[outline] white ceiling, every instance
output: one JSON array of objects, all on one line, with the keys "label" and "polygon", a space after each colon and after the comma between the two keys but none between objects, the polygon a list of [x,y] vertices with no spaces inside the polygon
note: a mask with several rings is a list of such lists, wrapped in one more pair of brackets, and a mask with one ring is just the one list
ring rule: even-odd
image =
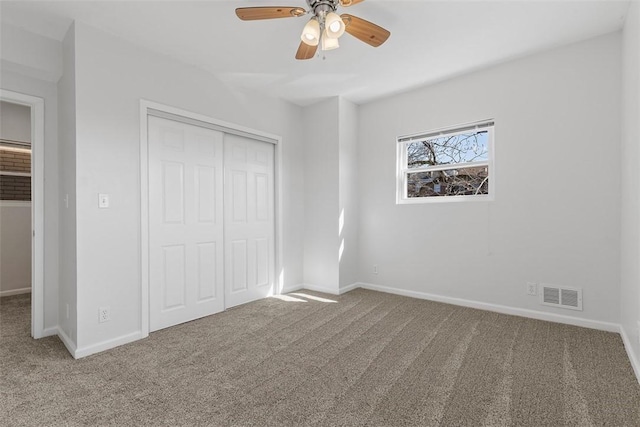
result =
[{"label": "white ceiling", "polygon": [[445,1],[414,1],[370,0],[349,8],[347,12],[378,24],[392,31],[389,40],[379,48],[373,48],[346,34],[340,40],[341,48],[308,61],[296,61],[294,57],[306,18],[292,18],[262,21],[242,22],[234,14],[235,7],[260,6],[306,6],[305,0],[179,1],[89,1],[5,2],[0,3],[1,21],[61,41],[71,21],[76,19],[152,50],[209,71],[228,84],[284,98],[300,105],[307,105],[328,96],[341,95],[359,104],[382,96],[403,91],[535,52],[622,29],[629,1],[606,0],[590,1],[573,0]]}]

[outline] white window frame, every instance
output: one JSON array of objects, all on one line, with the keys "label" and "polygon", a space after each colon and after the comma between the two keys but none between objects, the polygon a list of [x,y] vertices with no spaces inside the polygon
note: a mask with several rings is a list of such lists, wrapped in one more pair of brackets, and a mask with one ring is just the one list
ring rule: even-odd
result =
[{"label": "white window frame", "polygon": [[[397,153],[396,204],[402,204],[445,203],[454,202],[493,201],[495,197],[495,173],[494,150],[494,129],[495,123],[493,119],[457,125],[416,134],[401,136],[397,138]],[[488,131],[487,146],[488,153],[487,161],[448,164],[408,169],[407,164],[407,144],[429,138],[455,135],[483,129]],[[489,184],[488,188],[489,194],[431,197],[407,197],[408,177],[409,173],[429,172],[465,168],[475,166],[487,166],[488,170]]]}]

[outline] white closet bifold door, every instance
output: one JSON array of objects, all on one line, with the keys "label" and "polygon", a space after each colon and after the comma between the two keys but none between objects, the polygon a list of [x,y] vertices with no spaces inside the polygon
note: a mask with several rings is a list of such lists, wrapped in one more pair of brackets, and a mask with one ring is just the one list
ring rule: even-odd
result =
[{"label": "white closet bifold door", "polygon": [[224,310],[224,298],[223,187],[223,132],[150,116],[148,122],[149,168],[149,227],[150,331],[156,330],[219,312]]},{"label": "white closet bifold door", "polygon": [[274,234],[274,148],[273,144],[235,135],[225,134],[224,150],[225,154],[225,198],[224,202],[225,220],[224,224],[225,244],[225,291],[226,307],[231,307],[271,295],[274,290]]}]

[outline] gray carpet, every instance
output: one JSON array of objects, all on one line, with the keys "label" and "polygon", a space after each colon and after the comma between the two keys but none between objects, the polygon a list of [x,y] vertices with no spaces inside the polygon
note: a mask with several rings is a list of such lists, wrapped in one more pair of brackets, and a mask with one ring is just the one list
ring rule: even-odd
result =
[{"label": "gray carpet", "polygon": [[[120,425],[307,426],[640,426],[640,391],[619,335],[363,290],[356,290],[338,297],[304,291],[288,302],[272,298],[241,306],[214,316],[153,333],[148,339],[75,361],[55,336],[36,341],[29,337],[29,296],[19,296],[0,299],[0,425]],[[317,297],[329,299],[337,302],[318,301]]]}]

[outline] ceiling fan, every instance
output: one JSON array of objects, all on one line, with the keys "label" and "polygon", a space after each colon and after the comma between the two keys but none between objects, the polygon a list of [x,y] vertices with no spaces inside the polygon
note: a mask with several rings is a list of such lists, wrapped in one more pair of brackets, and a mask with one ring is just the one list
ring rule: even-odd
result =
[{"label": "ceiling fan", "polygon": [[308,14],[313,15],[305,26],[301,36],[301,42],[295,57],[299,60],[306,60],[315,56],[319,44],[323,51],[339,48],[338,38],[346,32],[375,48],[381,45],[391,36],[389,31],[373,23],[349,14],[338,15],[336,12],[339,6],[348,7],[360,3],[365,0],[306,0],[309,10],[299,7],[251,7],[237,8],[236,13],[239,18],[245,21],[296,17],[300,17]]}]

